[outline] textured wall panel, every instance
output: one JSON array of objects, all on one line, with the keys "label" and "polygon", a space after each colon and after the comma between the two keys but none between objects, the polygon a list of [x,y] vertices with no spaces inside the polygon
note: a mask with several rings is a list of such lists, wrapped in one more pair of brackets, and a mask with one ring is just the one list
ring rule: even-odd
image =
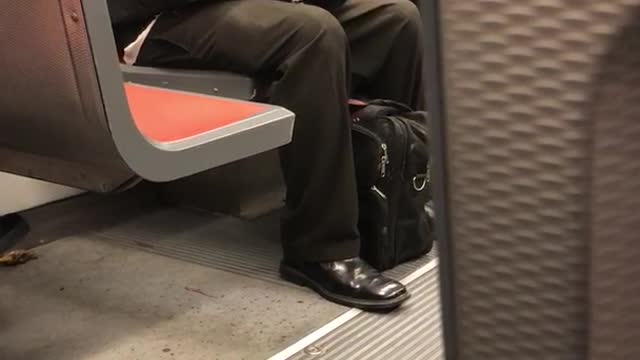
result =
[{"label": "textured wall panel", "polygon": [[595,99],[594,155],[592,192],[592,232],[593,236],[592,259],[592,287],[591,341],[592,359],[621,360],[640,359],[640,266],[640,100],[640,20],[624,29],[611,45],[611,52],[603,62],[603,70],[598,82]]},{"label": "textured wall panel", "polygon": [[[550,0],[520,1],[498,0],[441,0],[443,58],[447,121],[446,126],[452,249],[455,268],[453,280],[458,356],[464,360],[584,359],[588,357],[589,312],[600,313],[596,295],[591,302],[589,283],[592,230],[590,216],[594,213],[597,239],[621,234],[601,225],[610,221],[610,206],[621,198],[628,198],[619,210],[628,211],[638,204],[627,176],[638,168],[630,165],[623,174],[595,180],[596,189],[614,188],[619,181],[626,183],[616,191],[599,197],[592,194],[592,168],[612,172],[620,165],[620,158],[637,152],[637,147],[626,145],[632,132],[637,134],[638,124],[625,134],[623,124],[607,125],[606,112],[615,110],[615,98],[600,98],[610,106],[598,112],[595,100],[601,75],[609,66],[604,60],[625,24],[633,23],[640,1],[572,1]],[[614,142],[620,149],[609,158],[593,161],[593,146],[606,147],[606,138],[619,136],[619,132],[627,136]],[[625,88],[629,93],[621,103],[634,107],[638,102],[636,88]],[[623,250],[626,246],[608,246],[597,259],[602,260]],[[607,275],[607,268],[614,259],[608,259],[594,276]],[[630,226],[637,219],[627,216],[615,220]],[[600,283],[603,289],[620,286],[623,281]],[[613,324],[625,327],[623,319],[614,317]],[[629,120],[629,114],[617,110],[621,119]],[[594,138],[596,122],[601,139]],[[608,96],[619,96],[617,87]],[[620,275],[630,275],[618,266]]]}]

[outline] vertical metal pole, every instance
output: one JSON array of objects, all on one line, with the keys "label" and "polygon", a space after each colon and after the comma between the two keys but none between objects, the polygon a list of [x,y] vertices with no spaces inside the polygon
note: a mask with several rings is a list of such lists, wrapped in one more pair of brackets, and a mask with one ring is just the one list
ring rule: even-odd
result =
[{"label": "vertical metal pole", "polygon": [[436,227],[440,264],[439,269],[441,285],[442,318],[446,360],[457,360],[455,316],[455,305],[453,301],[453,275],[454,267],[449,239],[450,229],[447,202],[448,195],[447,191],[446,126],[446,111],[442,65],[441,32],[439,17],[440,13],[440,4],[438,0],[423,0],[419,4],[426,32],[425,41],[427,55],[426,68],[428,81],[427,92],[427,104],[431,119],[432,133],[432,162],[431,173],[436,219]]}]

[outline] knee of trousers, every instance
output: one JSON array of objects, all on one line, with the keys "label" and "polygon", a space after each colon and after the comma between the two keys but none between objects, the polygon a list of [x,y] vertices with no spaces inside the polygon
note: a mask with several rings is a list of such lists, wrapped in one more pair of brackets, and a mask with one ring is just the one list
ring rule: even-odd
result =
[{"label": "knee of trousers", "polygon": [[414,34],[418,34],[423,31],[422,17],[416,5],[412,1],[406,0],[391,0],[389,4],[385,9],[388,15],[396,22],[404,25],[403,30]]},{"label": "knee of trousers", "polygon": [[311,45],[320,48],[318,51],[324,56],[332,54],[338,55],[344,53],[348,47],[348,38],[342,26],[334,16],[320,7],[300,4],[296,8],[288,19],[296,29],[295,36],[296,40],[303,46]]}]

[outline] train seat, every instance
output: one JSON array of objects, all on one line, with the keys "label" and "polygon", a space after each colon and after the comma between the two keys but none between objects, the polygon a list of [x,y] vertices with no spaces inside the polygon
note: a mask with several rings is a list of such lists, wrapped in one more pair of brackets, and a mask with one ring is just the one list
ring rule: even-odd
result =
[{"label": "train seat", "polygon": [[241,75],[228,72],[205,70],[177,69],[158,68],[142,66],[136,66],[121,64],[120,67],[124,81],[139,84],[184,91],[192,92],[242,100],[249,100],[253,101],[260,98],[258,89],[265,87],[256,79]]},{"label": "train seat", "polygon": [[[179,79],[169,74],[155,77],[157,83],[146,83],[120,68],[105,0],[36,0],[10,4],[0,15],[0,21],[4,28],[0,48],[21,51],[4,51],[0,66],[6,88],[0,104],[0,171],[16,174],[97,192],[109,192],[124,188],[141,178],[156,182],[165,182],[181,178],[282,146],[290,142],[293,130],[294,114],[284,108],[247,101],[254,92],[252,81],[239,76],[189,71],[191,78],[199,78],[200,89],[173,86]],[[220,92],[220,88],[233,88],[236,93]],[[158,75],[158,69],[141,69]]]},{"label": "train seat", "polygon": [[265,106],[256,103],[233,101],[226,99],[172,91],[166,89],[143,86],[137,84],[129,83],[124,87],[133,120],[143,136],[152,141],[159,143],[170,143],[196,137],[203,134],[236,124],[245,119],[254,117],[265,111]]}]

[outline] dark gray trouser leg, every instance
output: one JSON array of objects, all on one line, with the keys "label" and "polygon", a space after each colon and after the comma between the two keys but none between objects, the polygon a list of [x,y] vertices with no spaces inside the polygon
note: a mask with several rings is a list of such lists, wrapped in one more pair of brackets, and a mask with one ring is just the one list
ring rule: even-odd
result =
[{"label": "dark gray trouser leg", "polygon": [[277,1],[247,0],[234,0],[195,7],[186,11],[161,17],[141,53],[139,65],[176,66],[193,68],[229,70],[252,75],[277,74],[271,95],[272,102],[290,109],[297,114],[293,142],[281,150],[281,161],[287,188],[287,208],[283,217],[282,238],[285,256],[296,260],[315,261],[332,260],[357,256],[359,252],[359,235],[357,229],[358,211],[347,100],[350,69],[347,38],[335,17],[320,8]]},{"label": "dark gray trouser leg", "polygon": [[[291,109],[297,116],[293,143],[280,151],[287,188],[287,210],[283,218],[282,237],[285,256],[296,260],[313,261],[334,260],[356,256],[359,251],[359,238],[357,228],[358,208],[351,147],[350,120],[346,104],[351,73],[349,47],[358,52],[353,58],[359,68],[353,70],[377,90],[375,95],[394,99],[419,106],[423,91],[418,89],[423,85],[421,71],[415,67],[422,59],[421,45],[408,50],[417,37],[412,17],[415,8],[405,0],[350,0],[347,6],[331,14],[316,7],[277,1],[235,0],[216,3],[208,3],[161,17],[142,50],[138,64],[145,65],[226,70],[257,76],[267,75],[276,79],[272,94],[272,102]],[[379,37],[376,42],[368,37]]]},{"label": "dark gray trouser leg", "polygon": [[364,93],[371,98],[382,98],[396,100],[409,105],[416,109],[423,110],[426,106],[426,81],[424,67],[425,52],[423,23],[417,7],[410,0],[350,0],[341,8],[333,12],[341,23],[349,39],[352,56],[352,69],[356,79],[362,79],[355,91]]}]

